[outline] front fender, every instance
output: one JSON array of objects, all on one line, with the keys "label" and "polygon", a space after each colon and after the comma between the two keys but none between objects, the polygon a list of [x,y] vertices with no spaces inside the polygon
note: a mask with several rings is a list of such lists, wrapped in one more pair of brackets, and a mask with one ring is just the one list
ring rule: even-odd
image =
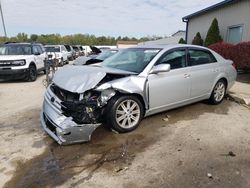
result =
[{"label": "front fender", "polygon": [[146,110],[147,109],[148,109],[147,90],[147,85],[146,87],[147,79],[144,77],[134,76],[131,76],[127,77],[119,79],[109,82],[103,84],[97,88],[97,90],[102,91],[106,89],[113,89],[122,93],[129,94],[137,94],[141,96],[144,102]]}]

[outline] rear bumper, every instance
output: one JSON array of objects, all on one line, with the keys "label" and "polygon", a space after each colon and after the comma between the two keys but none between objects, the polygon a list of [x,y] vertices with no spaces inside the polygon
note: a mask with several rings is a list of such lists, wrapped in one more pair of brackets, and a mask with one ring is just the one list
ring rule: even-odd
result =
[{"label": "rear bumper", "polygon": [[21,79],[25,78],[26,74],[28,71],[28,69],[18,69],[4,68],[0,68],[0,79]]},{"label": "rear bumper", "polygon": [[45,97],[43,105],[43,109],[40,115],[40,119],[42,128],[59,144],[64,145],[86,142],[87,142],[91,140],[91,136],[93,132],[97,127],[101,125],[102,124],[77,124],[73,121],[71,117],[67,117],[62,114],[60,109],[57,106],[60,104],[59,99],[54,96],[53,96],[55,100],[53,103],[49,98],[51,93],[47,91]]}]

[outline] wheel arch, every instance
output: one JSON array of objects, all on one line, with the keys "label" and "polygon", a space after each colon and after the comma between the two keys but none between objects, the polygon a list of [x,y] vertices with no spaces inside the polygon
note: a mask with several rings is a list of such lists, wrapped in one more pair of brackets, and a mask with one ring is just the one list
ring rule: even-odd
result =
[{"label": "wheel arch", "polygon": [[31,61],[33,62],[30,62],[29,67],[32,65],[34,65],[37,71],[37,67],[35,63],[36,62]]},{"label": "wheel arch", "polygon": [[145,101],[144,102],[143,96],[139,95],[141,94],[135,93],[126,93],[118,91],[117,91],[115,96],[134,96],[140,101],[143,106],[144,112],[144,114],[146,110],[146,106]]},{"label": "wheel arch", "polygon": [[225,81],[226,86],[226,90],[228,86],[228,80],[224,77],[223,77],[221,78],[217,81],[217,83],[220,79],[221,80]]},{"label": "wheel arch", "polygon": [[210,93],[212,92],[216,84],[219,80],[224,80],[226,84],[226,90],[228,87],[228,80],[226,74],[221,74],[218,76],[217,77],[214,82],[213,84],[213,88],[212,86]]}]

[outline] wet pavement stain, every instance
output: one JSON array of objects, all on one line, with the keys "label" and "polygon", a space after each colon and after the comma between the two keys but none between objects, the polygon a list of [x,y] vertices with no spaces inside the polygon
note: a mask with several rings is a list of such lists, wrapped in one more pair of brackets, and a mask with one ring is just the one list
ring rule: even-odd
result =
[{"label": "wet pavement stain", "polygon": [[44,146],[44,141],[42,140],[37,140],[39,141],[35,141],[32,146],[32,147],[36,148],[40,148]]},{"label": "wet pavement stain", "polygon": [[[96,130],[92,136],[91,142],[76,145],[64,146],[60,146],[51,139],[47,137],[43,140],[34,142],[33,147],[41,147],[44,145],[48,146],[43,154],[28,161],[19,163],[12,179],[4,185],[5,188],[12,187],[20,187],[24,188],[33,187],[53,187],[59,185],[61,185],[70,179],[74,180],[76,176],[83,172],[87,175],[73,182],[72,187],[79,185],[92,178],[92,177],[97,170],[105,170],[109,173],[115,175],[118,168],[119,169],[123,169],[132,164],[134,158],[159,140],[163,135],[167,136],[171,134],[171,125],[181,121],[193,120],[205,113],[210,113],[226,115],[231,104],[229,101],[224,101],[221,105],[215,106],[202,103],[195,104],[158,114],[144,119],[138,129],[130,133],[124,134],[115,134],[101,127]],[[161,119],[166,117],[166,113],[170,119],[166,122]],[[164,133],[162,133],[161,129],[164,129]],[[168,125],[164,127],[163,125]]]}]

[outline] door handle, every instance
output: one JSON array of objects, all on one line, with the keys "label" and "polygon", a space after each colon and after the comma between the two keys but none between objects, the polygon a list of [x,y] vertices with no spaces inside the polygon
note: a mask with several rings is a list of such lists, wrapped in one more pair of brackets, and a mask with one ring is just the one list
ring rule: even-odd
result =
[{"label": "door handle", "polygon": [[190,74],[184,74],[184,78],[190,78]]}]

